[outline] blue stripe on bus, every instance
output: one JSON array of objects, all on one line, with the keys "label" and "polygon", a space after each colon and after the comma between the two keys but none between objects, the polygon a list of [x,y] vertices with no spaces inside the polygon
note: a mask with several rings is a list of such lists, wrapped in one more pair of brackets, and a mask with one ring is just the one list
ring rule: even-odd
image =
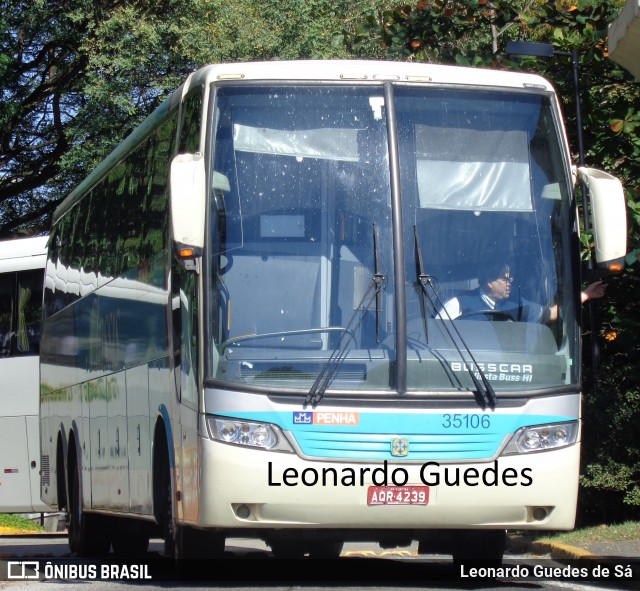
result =
[{"label": "blue stripe on bus", "polygon": [[[512,434],[521,427],[576,420],[576,417],[553,415],[491,414],[483,413],[375,413],[353,412],[358,424],[294,424],[294,412],[241,412],[225,415],[234,418],[271,423],[292,434],[304,456],[340,459],[367,460],[465,460],[484,459],[494,457],[508,435]],[[408,445],[408,454],[402,457],[394,456],[391,452],[392,442],[401,437]],[[335,413],[337,419],[349,420],[348,413],[342,412]],[[300,420],[299,412],[296,419]]]}]

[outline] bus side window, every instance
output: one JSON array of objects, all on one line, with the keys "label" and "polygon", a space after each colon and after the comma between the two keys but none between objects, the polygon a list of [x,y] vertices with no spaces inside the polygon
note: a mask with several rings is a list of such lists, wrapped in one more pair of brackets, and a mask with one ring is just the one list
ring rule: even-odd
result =
[{"label": "bus side window", "polygon": [[43,279],[41,270],[14,273],[7,273],[0,276],[0,355],[4,357],[23,355],[37,354],[39,350],[41,310],[42,287]]},{"label": "bus side window", "polygon": [[43,276],[43,270],[27,271],[18,273],[17,318],[17,353],[21,355],[28,354],[33,355],[39,352]]},{"label": "bus side window", "polygon": [[189,95],[185,100],[182,106],[180,132],[178,144],[178,153],[194,153],[200,151],[200,137],[202,109],[202,96],[201,89],[197,92]]},{"label": "bus side window", "polygon": [[5,273],[0,276],[0,356],[7,357],[12,354],[12,338],[15,334],[15,329],[13,325],[13,317],[15,285],[15,273]]}]

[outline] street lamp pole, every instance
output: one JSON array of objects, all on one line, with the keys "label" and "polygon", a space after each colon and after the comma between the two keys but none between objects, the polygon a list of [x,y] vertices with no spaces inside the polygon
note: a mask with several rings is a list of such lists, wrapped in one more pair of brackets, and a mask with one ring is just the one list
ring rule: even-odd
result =
[{"label": "street lamp pole", "polygon": [[[577,49],[573,48],[570,53],[572,62],[573,82],[575,97],[576,120],[578,145],[579,165],[584,167],[585,163],[585,157],[583,137],[583,130],[581,110],[580,90],[579,81],[579,57]],[[588,216],[586,216],[584,220],[586,229],[588,221]],[[561,53],[567,55],[565,51]],[[555,53],[560,54],[557,50]]]}]

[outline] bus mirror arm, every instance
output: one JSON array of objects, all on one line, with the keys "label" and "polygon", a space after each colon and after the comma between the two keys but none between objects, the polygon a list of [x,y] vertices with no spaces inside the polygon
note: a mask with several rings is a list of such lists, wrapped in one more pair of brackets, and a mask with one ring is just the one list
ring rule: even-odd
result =
[{"label": "bus mirror arm", "polygon": [[202,249],[194,249],[193,247],[174,241],[174,249],[176,257],[185,270],[192,271],[196,273],[200,273],[200,259],[202,255]]},{"label": "bus mirror arm", "polygon": [[206,173],[203,155],[199,153],[192,154],[180,154],[174,157],[171,163],[170,176],[170,202],[171,224],[175,254],[187,270],[199,271],[199,260],[202,255],[204,244],[205,212],[206,208]]}]

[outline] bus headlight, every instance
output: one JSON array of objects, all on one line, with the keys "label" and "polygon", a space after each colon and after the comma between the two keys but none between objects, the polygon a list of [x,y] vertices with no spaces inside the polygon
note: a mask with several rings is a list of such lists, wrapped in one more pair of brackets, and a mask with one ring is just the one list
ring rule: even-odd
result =
[{"label": "bus headlight", "polygon": [[545,451],[568,446],[573,444],[577,441],[578,431],[578,421],[571,421],[571,422],[525,427],[518,430],[513,436],[503,451],[502,455],[509,455]]},{"label": "bus headlight", "polygon": [[210,416],[207,419],[210,437],[217,441],[243,446],[270,450],[287,451],[293,451],[278,427],[265,423],[247,421],[239,419]]}]

